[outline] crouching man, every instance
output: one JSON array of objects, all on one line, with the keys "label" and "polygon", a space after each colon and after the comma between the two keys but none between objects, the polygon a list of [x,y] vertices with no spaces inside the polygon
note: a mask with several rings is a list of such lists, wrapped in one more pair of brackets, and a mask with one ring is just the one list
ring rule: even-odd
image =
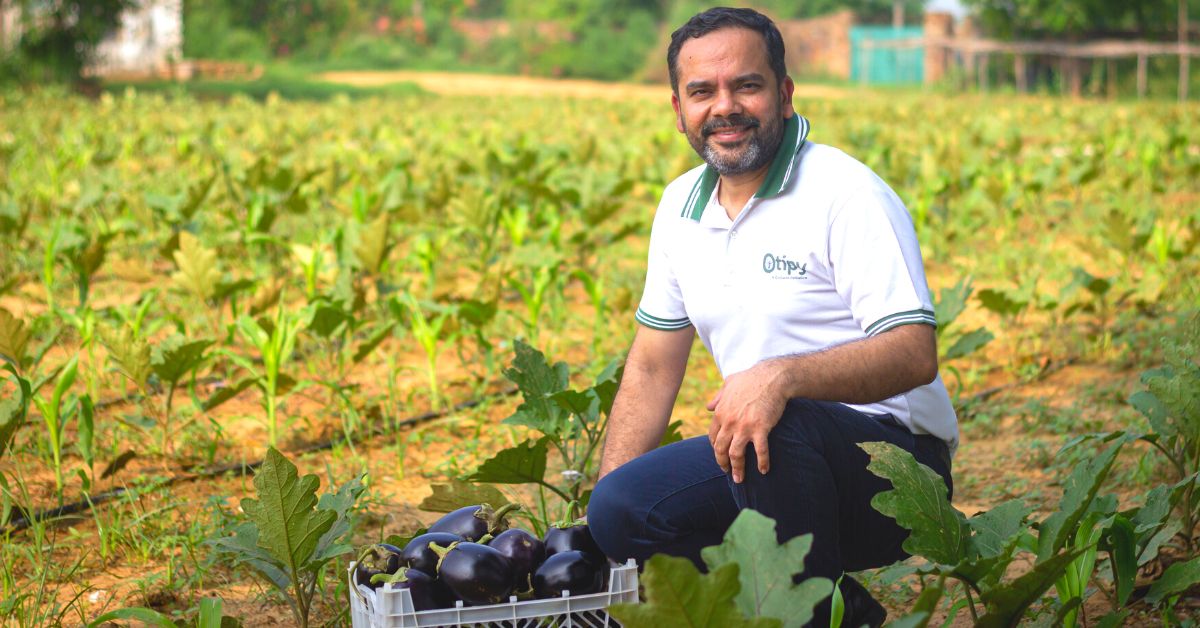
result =
[{"label": "crouching man", "polygon": [[[867,167],[837,149],[807,141],[809,122],[794,111],[781,34],[768,18],[750,9],[715,8],[695,16],[673,34],[667,56],[677,128],[706,163],[672,181],[663,194],[652,228],[645,290],[635,317],[639,324],[609,423],[598,482],[589,506],[589,524],[598,543],[610,558],[645,560],[657,552],[686,557],[702,567],[701,548],[719,543],[741,508],[752,508],[776,520],[779,542],[807,532],[815,536],[803,575],[836,579],[847,572],[885,565],[907,556],[900,547],[908,532],[869,506],[872,496],[891,487],[866,469],[869,458],[856,444],[883,440],[904,448],[950,483],[950,453],[957,444],[957,419],[937,370],[935,318],[912,220],[896,194]],[[695,334],[706,345],[724,378],[708,405],[712,418],[708,434],[656,449],[672,412]],[[863,587],[848,577],[842,581],[847,626],[881,625],[887,614]],[[818,608],[814,626],[828,625],[829,602]]]}]

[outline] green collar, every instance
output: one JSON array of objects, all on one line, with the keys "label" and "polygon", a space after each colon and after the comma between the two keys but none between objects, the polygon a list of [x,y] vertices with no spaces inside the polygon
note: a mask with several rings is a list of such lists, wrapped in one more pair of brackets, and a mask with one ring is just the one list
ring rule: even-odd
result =
[{"label": "green collar", "polygon": [[[809,122],[797,113],[785,120],[784,137],[763,182],[755,194],[755,198],[770,198],[779,195],[790,181],[795,169],[795,157],[804,146],[809,129]],[[719,179],[719,175],[715,169],[706,165],[702,174],[694,185],[684,205],[681,217],[686,217],[698,222],[709,201]]]}]

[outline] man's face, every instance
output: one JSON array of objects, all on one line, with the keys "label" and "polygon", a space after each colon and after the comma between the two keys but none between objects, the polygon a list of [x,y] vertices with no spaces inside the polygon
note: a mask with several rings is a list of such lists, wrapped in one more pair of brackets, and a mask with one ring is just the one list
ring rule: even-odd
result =
[{"label": "man's face", "polygon": [[678,59],[678,90],[672,97],[672,104],[677,116],[677,128],[686,135],[691,146],[711,166],[723,175],[740,175],[765,169],[771,162],[782,140],[784,120],[792,116],[791,98],[794,86],[789,77],[780,84],[771,70],[762,36],[754,31],[742,28],[725,28],[688,41],[681,47]]}]

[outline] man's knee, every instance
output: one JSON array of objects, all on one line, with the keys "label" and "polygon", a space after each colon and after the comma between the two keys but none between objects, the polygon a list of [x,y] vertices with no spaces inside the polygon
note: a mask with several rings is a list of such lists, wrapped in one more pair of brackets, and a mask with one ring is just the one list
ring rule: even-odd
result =
[{"label": "man's knee", "polygon": [[622,475],[619,468],[599,481],[592,492],[587,509],[589,530],[605,555],[615,560],[624,560],[632,556],[633,548],[630,542],[633,535],[635,522],[635,506],[629,498],[630,492],[623,484]]}]

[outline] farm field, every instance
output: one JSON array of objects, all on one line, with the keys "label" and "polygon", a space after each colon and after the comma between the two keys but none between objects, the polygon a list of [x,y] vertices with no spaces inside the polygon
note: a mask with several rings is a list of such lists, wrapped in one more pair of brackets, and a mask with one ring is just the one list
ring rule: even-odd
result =
[{"label": "farm field", "polygon": [[[224,613],[250,625],[345,624],[350,594],[344,576],[354,548],[414,531],[454,505],[497,491],[528,506],[520,523],[541,530],[594,482],[595,454],[642,286],[649,225],[663,186],[699,161],[675,129],[667,95],[632,89],[621,99],[506,93],[493,92],[310,102],[205,101],[130,92],[88,100],[52,91],[0,93],[0,353],[6,366],[0,392],[0,617],[13,626],[80,625],[123,607],[143,607],[193,623],[203,600],[220,597]],[[952,502],[972,540],[1005,528],[980,557],[927,553],[926,589],[941,581],[946,593],[926,606],[936,622],[962,626],[1006,602],[978,594],[1060,567],[1082,574],[1009,588],[1030,596],[1020,622],[1091,624],[1107,614],[1128,625],[1159,625],[1200,613],[1195,531],[1200,339],[1200,106],[848,91],[800,97],[795,107],[813,122],[810,140],[840,147],[876,170],[907,203],[917,229],[938,312],[941,368],[962,422]],[[263,495],[252,472],[272,447],[320,482],[321,508],[338,515],[326,562],[306,572],[307,600],[256,576],[245,499]],[[719,375],[697,342],[673,420],[681,436],[703,435]],[[913,611],[923,587],[912,562],[859,576],[897,619]],[[982,568],[971,591],[958,576]]]}]

